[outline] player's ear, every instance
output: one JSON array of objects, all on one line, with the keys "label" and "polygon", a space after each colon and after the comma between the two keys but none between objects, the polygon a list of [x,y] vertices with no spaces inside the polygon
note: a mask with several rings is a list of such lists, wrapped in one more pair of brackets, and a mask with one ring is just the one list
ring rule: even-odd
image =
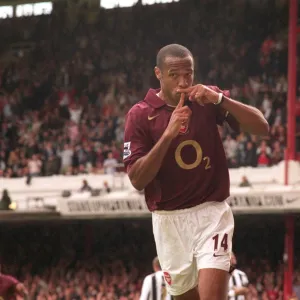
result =
[{"label": "player's ear", "polygon": [[162,75],[160,69],[156,66],[154,69],[155,74],[157,79],[160,80],[161,80]]}]

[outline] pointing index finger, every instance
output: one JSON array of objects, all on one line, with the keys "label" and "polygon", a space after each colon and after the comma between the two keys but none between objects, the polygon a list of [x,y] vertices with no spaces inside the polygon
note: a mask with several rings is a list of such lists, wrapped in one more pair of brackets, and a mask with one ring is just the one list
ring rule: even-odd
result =
[{"label": "pointing index finger", "polygon": [[178,105],[177,103],[176,109],[178,109],[184,106],[185,96],[184,92],[183,94],[182,92],[180,98]]}]

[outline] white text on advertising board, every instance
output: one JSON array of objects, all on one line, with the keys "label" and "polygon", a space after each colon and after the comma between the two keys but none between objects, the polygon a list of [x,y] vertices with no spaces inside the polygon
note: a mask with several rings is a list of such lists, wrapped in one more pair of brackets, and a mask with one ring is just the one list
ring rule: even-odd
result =
[{"label": "white text on advertising board", "polygon": [[82,212],[93,213],[97,213],[101,212],[105,213],[110,212],[124,212],[128,211],[132,212],[137,211],[142,212],[140,211],[145,211],[145,207],[146,208],[144,203],[138,200],[118,201],[92,201],[89,200],[85,201],[68,201],[67,204],[68,209],[70,213]]},{"label": "white text on advertising board", "polygon": [[261,196],[257,195],[249,196],[244,195],[242,196],[234,196],[230,197],[227,201],[230,206],[235,207],[279,207],[284,206],[285,203],[283,198],[282,195],[267,195]]}]

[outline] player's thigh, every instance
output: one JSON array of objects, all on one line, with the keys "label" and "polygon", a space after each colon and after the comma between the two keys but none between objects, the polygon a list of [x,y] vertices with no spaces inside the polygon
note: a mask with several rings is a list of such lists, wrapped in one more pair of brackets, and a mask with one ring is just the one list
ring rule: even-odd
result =
[{"label": "player's thigh", "polygon": [[196,251],[195,255],[199,272],[199,280],[198,287],[201,300],[223,300],[227,299],[227,293],[229,277],[230,262],[232,247],[232,241],[234,229],[234,220],[232,212],[229,206],[225,201],[220,203],[212,203],[207,212],[207,225],[201,237],[197,243]]},{"label": "player's thigh", "polygon": [[200,269],[199,272],[199,284],[198,286],[200,298],[202,300],[225,300],[229,298],[227,296],[228,292],[229,273],[226,271],[218,269]]},{"label": "player's thigh", "polygon": [[197,262],[197,266],[198,270],[205,269],[220,269],[229,272],[230,266],[230,260],[232,248],[232,241],[234,230],[234,221],[232,212],[229,206],[225,201],[220,203],[212,203],[207,212],[206,224],[207,224],[200,238],[196,241],[195,252],[195,258]]},{"label": "player's thigh", "polygon": [[173,300],[200,300],[199,295],[198,288],[196,287],[192,289],[185,293],[181,295],[176,296],[172,297],[175,299]]},{"label": "player's thigh", "polygon": [[166,216],[153,213],[152,217],[153,225],[153,230],[157,253],[158,257],[167,285],[166,285],[168,293],[173,296],[177,296],[182,295],[196,287],[198,284],[198,273],[196,260],[193,256],[192,241],[193,241],[192,236],[189,236],[189,231],[183,229],[188,227],[186,220],[189,218],[178,216]]}]

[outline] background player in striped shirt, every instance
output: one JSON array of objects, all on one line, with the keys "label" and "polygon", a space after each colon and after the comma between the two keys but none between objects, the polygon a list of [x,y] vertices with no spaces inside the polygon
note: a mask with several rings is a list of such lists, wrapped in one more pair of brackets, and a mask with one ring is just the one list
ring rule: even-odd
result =
[{"label": "background player in striped shirt", "polygon": [[156,256],[153,260],[153,267],[154,273],[151,274],[145,277],[143,284],[141,293],[140,300],[171,300],[172,298],[171,296],[167,294],[166,285],[163,272],[160,265],[159,261],[157,257]]},{"label": "background player in striped shirt", "polygon": [[245,300],[248,292],[248,286],[249,282],[247,276],[244,272],[240,270],[235,268],[237,264],[237,260],[235,255],[232,251],[231,260],[231,268],[233,268],[229,282],[229,285],[228,300]]}]

